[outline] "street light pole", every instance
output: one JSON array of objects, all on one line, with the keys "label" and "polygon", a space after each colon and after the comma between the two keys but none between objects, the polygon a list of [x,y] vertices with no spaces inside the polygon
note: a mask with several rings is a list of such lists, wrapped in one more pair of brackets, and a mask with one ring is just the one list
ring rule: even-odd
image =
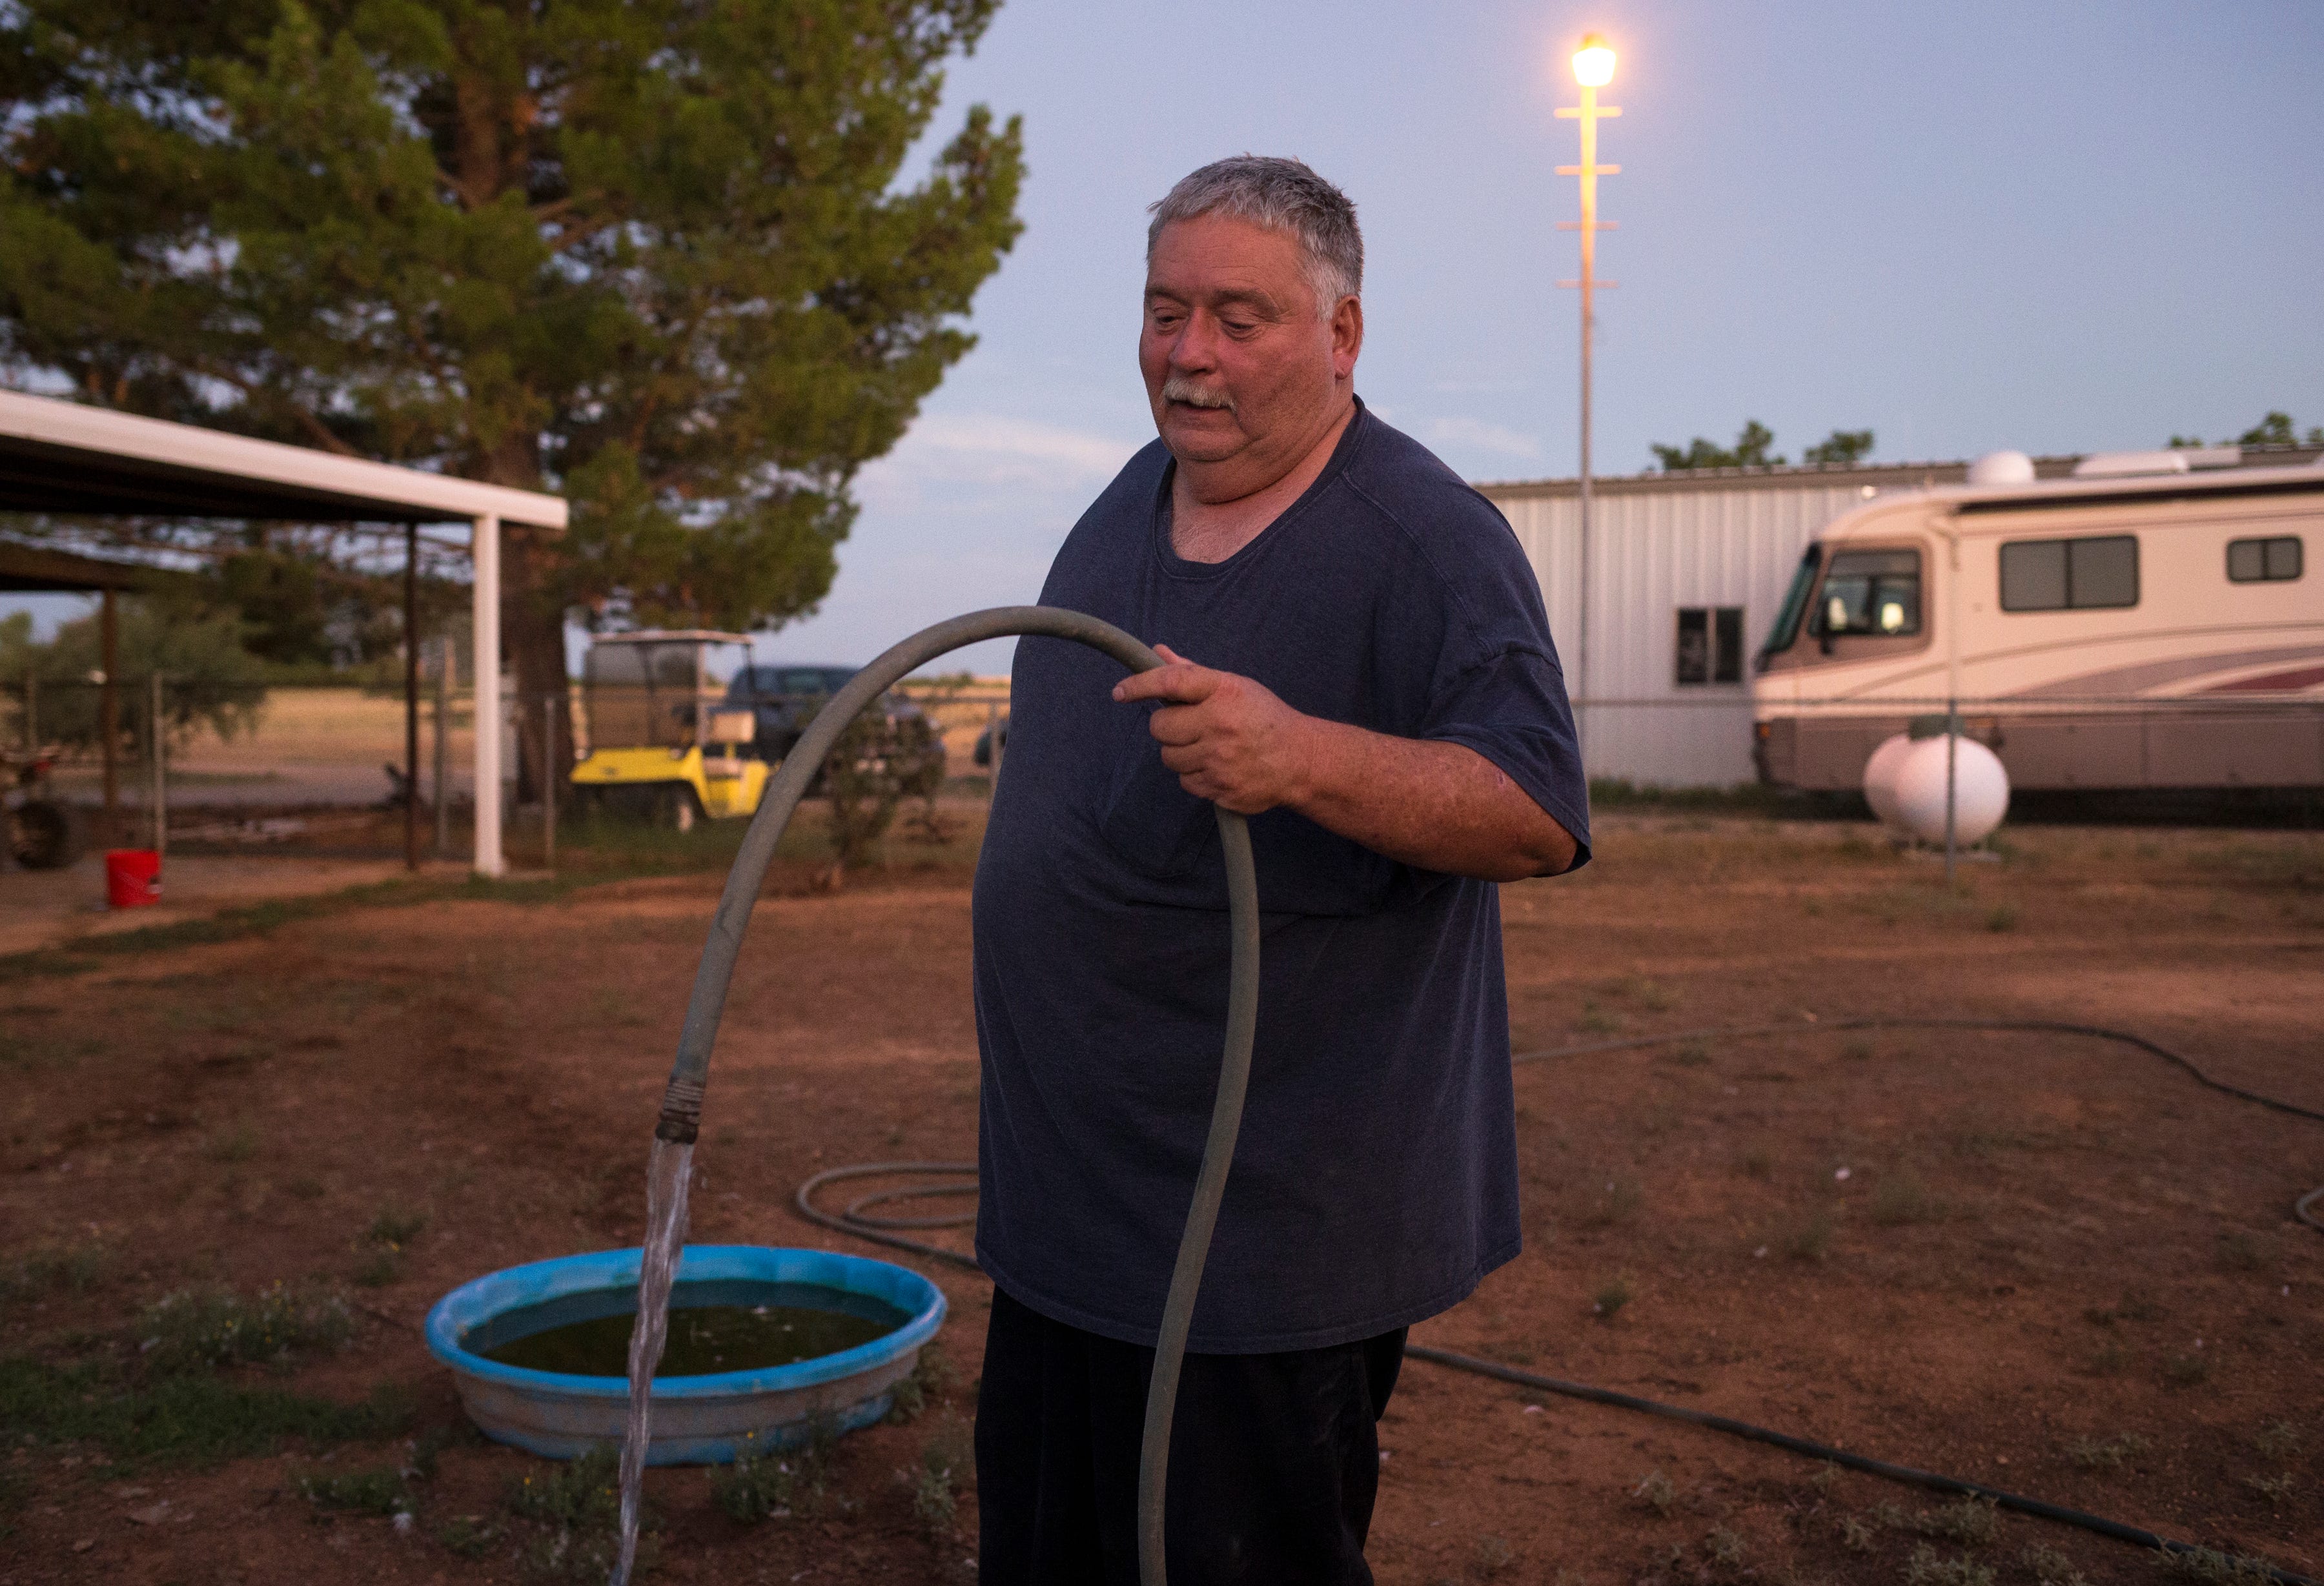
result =
[{"label": "street light pole", "polygon": [[1579,119],[1580,164],[1557,168],[1558,174],[1578,177],[1582,214],[1578,223],[1561,223],[1561,229],[1577,229],[1580,235],[1581,273],[1578,280],[1558,282],[1560,287],[1579,288],[1581,306],[1580,346],[1579,565],[1576,637],[1573,671],[1576,735],[1583,733],[1582,710],[1588,696],[1590,648],[1592,378],[1595,290],[1618,284],[1596,279],[1594,237],[1597,230],[1617,228],[1596,218],[1596,179],[1619,172],[1619,166],[1597,164],[1597,119],[1620,115],[1619,107],[1597,104],[1597,89],[1610,83],[1617,57],[1598,34],[1587,34],[1571,61],[1582,100],[1579,107],[1559,107],[1557,116]]}]

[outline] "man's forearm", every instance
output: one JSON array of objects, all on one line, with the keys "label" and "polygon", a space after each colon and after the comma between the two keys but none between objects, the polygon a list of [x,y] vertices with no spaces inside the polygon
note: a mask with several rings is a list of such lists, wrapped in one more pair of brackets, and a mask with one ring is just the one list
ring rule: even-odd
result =
[{"label": "man's forearm", "polygon": [[1572,865],[1577,847],[1571,834],[1491,761],[1462,744],[1395,737],[1314,717],[1304,717],[1303,772],[1285,805],[1334,833],[1392,859],[1426,870],[1502,881],[1560,873]]}]

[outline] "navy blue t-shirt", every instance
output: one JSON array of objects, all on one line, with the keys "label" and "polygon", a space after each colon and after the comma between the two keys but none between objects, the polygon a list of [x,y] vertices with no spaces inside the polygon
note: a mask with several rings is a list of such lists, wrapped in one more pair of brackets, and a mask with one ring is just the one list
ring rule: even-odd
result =
[{"label": "navy blue t-shirt", "polygon": [[[1213,813],[1161,764],[1145,706],[1111,701],[1120,665],[1070,641],[1024,639],[1016,652],[1008,751],[974,884],[974,991],[982,1063],[977,1256],[1010,1296],[1055,1320],[1126,1342],[1153,1343],[1214,1099],[1230,964],[1224,876]],[[1519,1249],[1518,1189],[1497,887],[1397,863],[1283,809],[1250,820],[1263,927],[1260,1005],[1247,1110],[1189,1341],[1196,1352],[1259,1352],[1325,1346],[1375,1335],[1447,1309]],[[1053,566],[1042,603],[1093,614],[1200,664],[1254,678],[1298,711],[1397,736],[1462,743],[1492,761],[1587,848],[1587,796],[1570,710],[1536,580],[1506,521],[1432,455],[1360,406],[1322,476],[1277,521],[1223,563],[1185,561],[1169,545],[1170,456],[1158,441],[1135,456],[1074,527]]]}]

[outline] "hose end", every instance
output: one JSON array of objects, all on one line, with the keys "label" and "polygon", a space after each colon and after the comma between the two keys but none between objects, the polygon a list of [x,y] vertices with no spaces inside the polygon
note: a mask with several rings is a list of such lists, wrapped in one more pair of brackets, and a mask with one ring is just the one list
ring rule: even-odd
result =
[{"label": "hose end", "polygon": [[696,1141],[705,1091],[704,1083],[673,1076],[667,1088],[655,1132],[657,1139],[671,1144],[690,1145]]}]

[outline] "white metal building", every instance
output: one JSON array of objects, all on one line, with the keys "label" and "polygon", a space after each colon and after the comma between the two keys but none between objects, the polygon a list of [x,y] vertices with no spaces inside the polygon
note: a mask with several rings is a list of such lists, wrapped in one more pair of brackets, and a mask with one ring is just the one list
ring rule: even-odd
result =
[{"label": "white metal building", "polygon": [[[1877,495],[1966,482],[1967,462],[1742,468],[1592,478],[1588,623],[1582,622],[1578,483],[1572,479],[1480,484],[1514,527],[1538,576],[1582,732],[1591,777],[1665,787],[1725,787],[1753,780],[1749,671],[1805,546],[1831,521]],[[2201,464],[2307,463],[2318,448],[2274,448],[2238,459],[2233,447],[2206,448]],[[2069,475],[2081,457],[2034,458],[2039,477]]]}]

